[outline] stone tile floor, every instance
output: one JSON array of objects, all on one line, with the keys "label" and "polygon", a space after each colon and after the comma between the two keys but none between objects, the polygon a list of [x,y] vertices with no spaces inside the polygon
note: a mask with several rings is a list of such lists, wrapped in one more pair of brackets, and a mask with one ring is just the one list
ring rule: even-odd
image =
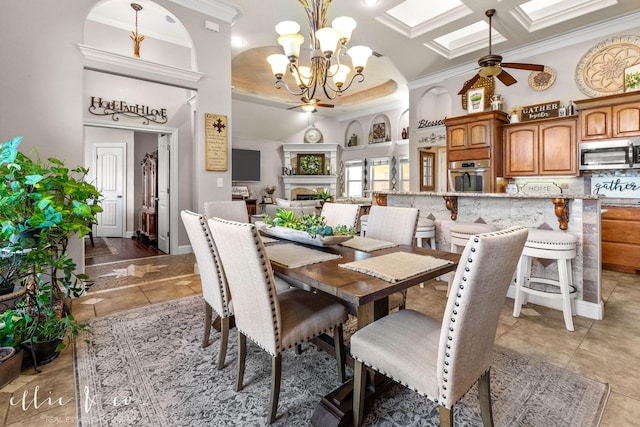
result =
[{"label": "stone tile floor", "polygon": [[[603,271],[603,297],[606,303],[604,320],[598,321],[580,317],[574,319],[576,332],[565,330],[562,312],[530,304],[520,318],[512,318],[513,299],[506,300],[496,338],[498,344],[611,385],[611,391],[601,426],[640,426],[640,349],[640,276]],[[24,370],[19,378],[0,390],[0,426],[73,426],[77,424],[76,404],[82,405],[88,397],[80,393],[76,396],[73,369],[73,351],[70,346],[53,362],[42,367],[42,373],[36,374],[32,368]],[[195,294],[202,293],[198,276],[182,274],[174,280],[161,279],[121,288],[104,290],[73,301],[72,312],[80,320]],[[423,288],[415,287],[409,290],[408,306],[436,318],[442,318],[446,300],[446,286],[443,282],[431,281]]]}]

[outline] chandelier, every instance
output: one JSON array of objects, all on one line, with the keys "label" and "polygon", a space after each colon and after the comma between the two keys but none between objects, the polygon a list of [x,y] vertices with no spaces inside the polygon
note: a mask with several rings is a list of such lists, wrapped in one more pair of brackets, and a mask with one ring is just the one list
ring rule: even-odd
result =
[{"label": "chandelier", "polygon": [[[332,27],[325,26],[327,9],[332,0],[298,0],[304,7],[309,21],[311,57],[309,66],[299,64],[300,47],[304,41],[304,37],[299,33],[300,25],[293,21],[283,21],[276,25],[276,31],[279,35],[278,42],[283,48],[284,54],[270,55],[267,59],[276,78],[274,85],[279,89],[283,85],[291,95],[302,97],[302,109],[311,112],[319,101],[316,95],[320,87],[329,100],[346,91],[357,78],[358,83],[364,81],[363,71],[372,52],[370,48],[363,46],[353,46],[345,52],[350,56],[355,73],[349,78],[351,67],[340,62],[341,53],[346,47],[357,22],[352,18],[344,16],[336,18],[331,22]],[[283,79],[288,69],[293,76],[298,88],[291,89]]]}]

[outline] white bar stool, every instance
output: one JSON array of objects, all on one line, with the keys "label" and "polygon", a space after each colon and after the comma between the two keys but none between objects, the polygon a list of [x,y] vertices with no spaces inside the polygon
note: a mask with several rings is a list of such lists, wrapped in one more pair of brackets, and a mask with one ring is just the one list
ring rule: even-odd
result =
[{"label": "white bar stool", "polygon": [[[577,236],[566,232],[546,230],[530,229],[529,234],[522,254],[517,269],[513,317],[519,317],[522,305],[527,302],[524,293],[536,295],[548,298],[561,299],[566,329],[574,332],[572,317],[571,292],[573,287],[571,261],[576,257],[577,249]],[[558,266],[558,280],[536,277],[531,277],[531,264],[532,258],[539,258],[555,260]],[[530,283],[540,283],[559,287],[560,293],[549,292],[531,287]]]},{"label": "white bar stool", "polygon": [[[464,248],[471,237],[475,235],[495,231],[498,229],[494,225],[482,223],[456,223],[450,226],[450,235],[451,247],[450,251],[456,253],[460,253]],[[448,295],[455,272],[449,273],[447,295]]]},{"label": "white bar stool", "polygon": [[429,239],[431,249],[436,250],[435,239],[435,223],[431,219],[419,217],[416,231],[415,236],[416,240],[416,244],[418,247],[422,247],[422,239]]}]

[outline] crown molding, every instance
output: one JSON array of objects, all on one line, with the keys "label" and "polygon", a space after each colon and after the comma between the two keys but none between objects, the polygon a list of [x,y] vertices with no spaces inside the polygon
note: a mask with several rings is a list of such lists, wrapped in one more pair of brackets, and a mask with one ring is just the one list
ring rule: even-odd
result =
[{"label": "crown molding", "polygon": [[127,69],[132,70],[159,75],[165,77],[181,79],[187,82],[192,83],[199,81],[204,75],[204,73],[196,71],[180,68],[149,61],[143,59],[126,56],[111,52],[106,51],[82,44],[77,44],[78,47],[86,59],[106,64],[119,66]]},{"label": "crown molding", "polygon": [[169,0],[172,2],[190,9],[221,20],[227,23],[234,24],[240,17],[244,15],[244,10],[223,0]]}]

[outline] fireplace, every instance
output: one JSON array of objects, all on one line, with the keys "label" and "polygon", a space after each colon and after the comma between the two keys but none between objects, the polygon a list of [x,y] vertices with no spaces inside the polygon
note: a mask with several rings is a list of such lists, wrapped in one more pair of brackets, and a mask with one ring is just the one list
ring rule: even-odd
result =
[{"label": "fireplace", "polygon": [[329,174],[318,175],[314,174],[283,174],[281,178],[284,184],[284,198],[291,200],[295,200],[298,194],[318,194],[325,190],[333,196],[337,196],[338,175],[336,174],[338,161],[338,144],[329,144],[321,143],[319,144],[282,144],[284,161],[283,166],[290,171],[294,169],[291,164],[295,164],[300,154],[323,154],[325,167],[324,172]]}]

